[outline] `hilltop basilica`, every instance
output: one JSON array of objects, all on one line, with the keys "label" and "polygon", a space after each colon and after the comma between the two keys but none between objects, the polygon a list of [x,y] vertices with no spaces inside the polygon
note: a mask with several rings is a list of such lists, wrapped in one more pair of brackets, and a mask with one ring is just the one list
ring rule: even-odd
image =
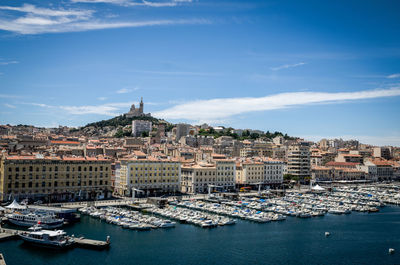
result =
[{"label": "hilltop basilica", "polygon": [[138,117],[151,117],[151,113],[148,113],[146,114],[143,112],[144,108],[143,98],[141,98],[141,100],[139,108],[135,108],[135,106],[133,103],[132,105],[129,112],[127,113],[125,113],[125,115],[127,118]]}]

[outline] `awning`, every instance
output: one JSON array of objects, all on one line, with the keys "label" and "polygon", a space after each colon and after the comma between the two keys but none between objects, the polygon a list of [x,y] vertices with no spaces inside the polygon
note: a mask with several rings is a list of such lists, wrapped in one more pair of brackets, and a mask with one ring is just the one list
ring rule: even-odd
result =
[{"label": "awning", "polygon": [[5,208],[10,209],[25,209],[28,207],[18,204],[16,200],[14,198],[14,200],[10,205],[6,206],[5,207]]}]

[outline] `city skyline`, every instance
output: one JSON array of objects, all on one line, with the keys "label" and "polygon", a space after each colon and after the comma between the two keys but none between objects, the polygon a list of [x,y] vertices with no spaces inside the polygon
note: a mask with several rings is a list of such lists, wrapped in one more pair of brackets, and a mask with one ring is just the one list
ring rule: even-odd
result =
[{"label": "city skyline", "polygon": [[207,123],[229,127],[279,131],[310,140],[325,138],[353,138],[369,144],[400,146],[400,126],[397,122],[400,109],[400,41],[398,13],[400,6],[397,1],[371,2],[346,1],[347,10],[340,2],[328,5],[315,1],[300,3],[282,4],[272,1],[225,1],[219,2],[182,0],[160,1],[98,0],[73,0],[60,3],[49,1],[2,2],[0,8],[0,124],[29,124],[48,127],[61,125],[79,126],[125,113],[143,95],[146,111],[171,122]]}]

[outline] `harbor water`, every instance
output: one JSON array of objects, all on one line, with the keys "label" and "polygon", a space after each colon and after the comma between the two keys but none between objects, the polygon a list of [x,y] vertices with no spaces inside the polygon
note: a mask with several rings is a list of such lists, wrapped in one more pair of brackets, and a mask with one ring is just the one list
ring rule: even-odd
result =
[{"label": "harbor water", "polygon": [[[362,213],[356,212],[346,215],[336,215],[328,214],[324,216],[304,219],[289,217],[284,221],[261,224],[239,220],[236,225],[207,229],[187,224],[177,224],[175,228],[140,231],[128,230],[88,216],[82,216],[81,222],[64,228],[68,234],[78,236],[83,235],[88,238],[104,240],[108,234],[111,238],[111,249],[101,251],[76,248],[68,250],[54,250],[35,247],[25,244],[20,240],[0,242],[0,251],[4,256],[8,265],[21,265],[28,264],[33,265],[52,264],[56,265],[89,264],[193,264],[197,265],[210,264],[400,264],[400,207],[392,207],[386,206],[377,213]],[[388,254],[388,248],[393,248],[397,251],[393,255]],[[330,232],[330,236],[326,237],[324,232]]]}]

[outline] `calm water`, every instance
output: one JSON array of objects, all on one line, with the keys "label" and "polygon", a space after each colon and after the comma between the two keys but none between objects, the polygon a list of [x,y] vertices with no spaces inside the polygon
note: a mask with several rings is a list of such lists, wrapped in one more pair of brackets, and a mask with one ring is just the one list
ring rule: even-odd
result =
[{"label": "calm water", "polygon": [[[101,251],[80,249],[73,249],[66,251],[57,251],[27,246],[19,240],[0,243],[0,250],[4,255],[8,265],[77,264],[224,264],[400,264],[400,207],[385,207],[378,213],[373,214],[363,213],[355,213],[340,216],[330,215],[309,219],[289,218],[285,221],[259,224],[243,221],[239,221],[236,225],[211,229],[204,229],[186,224],[179,224],[174,228],[149,231],[137,231],[127,230],[83,215],[81,222],[65,229],[69,234],[84,235],[89,238],[103,240],[110,234],[112,243],[110,250]],[[393,255],[388,254],[388,248],[395,248],[397,252]],[[325,231],[329,231],[332,235],[327,238],[323,235]]]}]

